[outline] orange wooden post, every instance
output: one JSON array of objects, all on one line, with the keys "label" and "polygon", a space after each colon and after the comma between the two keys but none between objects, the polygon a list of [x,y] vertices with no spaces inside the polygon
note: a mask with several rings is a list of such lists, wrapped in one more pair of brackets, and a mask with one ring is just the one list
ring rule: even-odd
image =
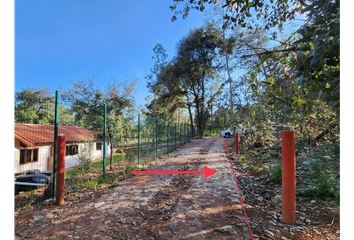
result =
[{"label": "orange wooden post", "polygon": [[235,153],[238,154],[239,154],[239,146],[238,137],[238,133],[235,133]]},{"label": "orange wooden post", "polygon": [[282,131],[282,175],[282,222],[288,224],[295,224],[296,196],[296,191],[295,193],[296,188],[295,175],[296,168],[295,155],[295,131]]},{"label": "orange wooden post", "polygon": [[65,136],[61,134],[61,135],[58,136],[57,146],[57,169],[56,174],[57,172],[56,183],[56,204],[59,205],[63,205],[64,203],[64,185],[65,157]]}]

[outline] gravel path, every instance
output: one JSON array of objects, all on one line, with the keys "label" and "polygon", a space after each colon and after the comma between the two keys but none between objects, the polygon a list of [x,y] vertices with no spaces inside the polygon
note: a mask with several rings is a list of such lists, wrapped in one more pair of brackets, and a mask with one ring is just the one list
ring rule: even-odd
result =
[{"label": "gravel path", "polygon": [[110,189],[97,190],[94,194],[88,194],[84,192],[75,194],[78,199],[63,206],[57,206],[49,202],[33,209],[15,215],[15,232],[16,239],[28,238],[37,239],[159,239],[199,239],[203,238],[210,239],[228,239],[227,235],[232,232],[238,232],[233,227],[216,229],[225,225],[231,215],[237,213],[241,219],[244,212],[237,210],[241,209],[234,181],[221,138],[211,137],[199,140],[195,140],[182,147],[175,153],[175,157],[167,158],[148,170],[203,170],[205,165],[218,172],[205,180],[203,174],[193,175],[140,175],[127,180],[120,183],[120,186]]}]

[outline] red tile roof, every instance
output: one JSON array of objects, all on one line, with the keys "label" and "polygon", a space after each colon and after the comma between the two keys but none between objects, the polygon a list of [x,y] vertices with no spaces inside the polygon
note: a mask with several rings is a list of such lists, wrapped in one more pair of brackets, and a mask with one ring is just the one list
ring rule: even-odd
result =
[{"label": "red tile roof", "polygon": [[17,139],[22,143],[27,146],[36,147],[34,143],[31,142],[23,137],[22,137],[15,132],[15,139]]},{"label": "red tile roof", "polygon": [[[21,138],[33,144],[44,143],[50,143],[54,142],[54,126],[52,125],[25,124],[22,123],[15,123],[15,137]],[[58,126],[58,134],[64,134],[66,138],[66,141],[82,141],[86,139],[95,140],[95,136],[94,132],[82,127],[70,126]]]}]

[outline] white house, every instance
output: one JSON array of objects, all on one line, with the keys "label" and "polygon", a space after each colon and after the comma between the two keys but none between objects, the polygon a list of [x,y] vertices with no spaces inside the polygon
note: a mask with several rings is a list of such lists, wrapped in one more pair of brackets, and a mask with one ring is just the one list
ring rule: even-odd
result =
[{"label": "white house", "polygon": [[[41,171],[52,170],[53,166],[54,138],[54,125],[25,124],[21,123],[15,123],[14,164],[15,162],[15,173],[24,173],[29,170],[37,169]],[[101,143],[95,141],[95,133],[83,127],[67,126],[58,126],[58,134],[64,134],[66,138],[65,165],[65,168],[69,168],[80,164],[79,157],[89,152],[89,144],[91,146],[90,156],[91,154],[91,160],[95,160],[103,158],[103,147]],[[110,152],[109,143],[106,143],[106,156],[109,156]]]}]

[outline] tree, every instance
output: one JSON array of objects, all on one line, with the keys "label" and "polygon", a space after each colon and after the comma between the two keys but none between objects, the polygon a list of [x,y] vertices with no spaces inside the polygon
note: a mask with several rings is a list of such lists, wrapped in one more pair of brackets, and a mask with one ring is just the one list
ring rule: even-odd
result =
[{"label": "tree", "polygon": [[80,162],[81,168],[82,173],[86,173],[90,171],[92,167],[93,151],[94,146],[92,141],[89,139],[85,139],[83,146],[83,148],[79,154],[78,157]]},{"label": "tree", "polygon": [[290,59],[289,70],[292,74],[288,77],[292,80],[296,79],[299,85],[303,90],[308,92],[308,95],[315,96],[333,106],[336,111],[339,112],[340,100],[340,37],[340,14],[339,1],[323,0],[314,0],[302,11],[307,13],[307,21],[298,31],[301,38],[292,43],[299,46],[302,49]]},{"label": "tree", "polygon": [[[261,27],[253,20],[253,14],[256,15],[256,20],[260,20],[264,25],[263,29],[267,29],[277,26],[281,29],[286,21],[294,19],[298,15],[305,4],[303,0],[271,0],[267,2],[263,0],[226,0],[222,7],[227,10],[224,16],[225,20],[223,27],[225,29],[229,27],[233,28],[237,26],[246,27],[249,29]],[[175,11],[171,21],[177,20],[177,15],[182,14],[184,20],[189,14],[190,10],[194,9],[202,12],[206,9],[205,4],[215,5],[220,4],[220,0],[198,0],[200,1],[192,0],[187,1],[181,0],[174,0],[172,6],[170,6],[171,11]],[[177,4],[184,2],[185,3],[182,9],[177,9]]]},{"label": "tree", "polygon": [[44,87],[40,88],[31,88],[22,89],[22,91],[16,92],[15,97],[15,122],[22,122],[38,124],[44,124],[46,125],[50,124],[54,124],[54,97],[50,95],[49,89]]},{"label": "tree", "polygon": [[256,64],[251,68],[255,77],[259,73],[263,76],[261,81],[252,80],[251,87],[255,93],[260,89],[264,90],[269,99],[269,104],[273,104],[277,108],[282,105],[286,105],[288,118],[295,116],[299,117],[298,123],[306,130],[308,122],[312,122],[307,117],[316,112],[315,107],[321,104],[318,100],[332,107],[336,112],[335,116],[339,120],[339,107],[340,97],[339,83],[340,79],[339,52],[339,2],[335,1],[322,1],[318,0],[313,2],[303,11],[309,11],[307,21],[297,32],[298,35],[292,35],[274,48],[266,51],[259,51],[254,54],[246,57],[255,56],[259,58]]},{"label": "tree", "polygon": [[104,114],[104,104],[106,104],[107,120],[107,135],[111,143],[110,169],[112,169],[113,159],[113,144],[112,142],[118,134],[119,130],[119,121],[121,121],[120,116],[122,116],[125,109],[132,108],[134,103],[134,94],[138,79],[130,79],[132,80],[125,79],[119,83],[115,78],[109,83],[104,92],[95,86],[93,81],[96,76],[84,80],[70,81],[73,86],[66,89],[61,88],[62,93],[61,96],[64,102],[71,106],[71,110],[75,115],[75,122],[82,122],[83,126],[96,132],[97,139],[103,141],[103,136],[104,126],[103,122]]},{"label": "tree", "polygon": [[[156,119],[156,99],[160,88],[159,85],[158,76],[161,72],[161,68],[165,66],[167,63],[167,56],[166,52],[161,43],[157,43],[159,44],[156,44],[154,48],[153,47],[154,56],[152,56],[152,59],[155,59],[155,63],[152,69],[150,69],[151,73],[145,78],[149,81],[147,81],[147,86],[154,94],[154,103],[153,101],[154,106],[153,111],[153,115]],[[153,79],[153,75],[155,75],[155,79]]]},{"label": "tree", "polygon": [[211,24],[207,24],[204,28],[196,28],[190,31],[187,36],[183,38],[177,45],[177,49],[176,66],[177,76],[180,76],[183,82],[183,86],[185,87],[186,96],[189,100],[188,102],[192,101],[195,108],[196,116],[196,121],[199,138],[204,138],[205,125],[209,114],[205,105],[206,103],[206,85],[209,79],[213,79],[215,72],[215,66],[213,65],[213,61],[217,54],[217,50],[221,43],[221,32]]},{"label": "tree", "polygon": [[[185,90],[183,90],[182,82],[180,77],[176,71],[176,66],[174,62],[171,62],[167,65],[162,67],[160,73],[158,76],[159,87],[158,85],[159,92],[158,99],[156,99],[157,104],[156,105],[156,110],[158,118],[171,121],[171,120],[175,120],[175,113],[178,109],[186,106],[186,102],[184,98],[185,94]],[[154,100],[148,100],[146,106],[152,113],[154,109]],[[150,85],[150,91],[153,91],[154,86]]]}]

